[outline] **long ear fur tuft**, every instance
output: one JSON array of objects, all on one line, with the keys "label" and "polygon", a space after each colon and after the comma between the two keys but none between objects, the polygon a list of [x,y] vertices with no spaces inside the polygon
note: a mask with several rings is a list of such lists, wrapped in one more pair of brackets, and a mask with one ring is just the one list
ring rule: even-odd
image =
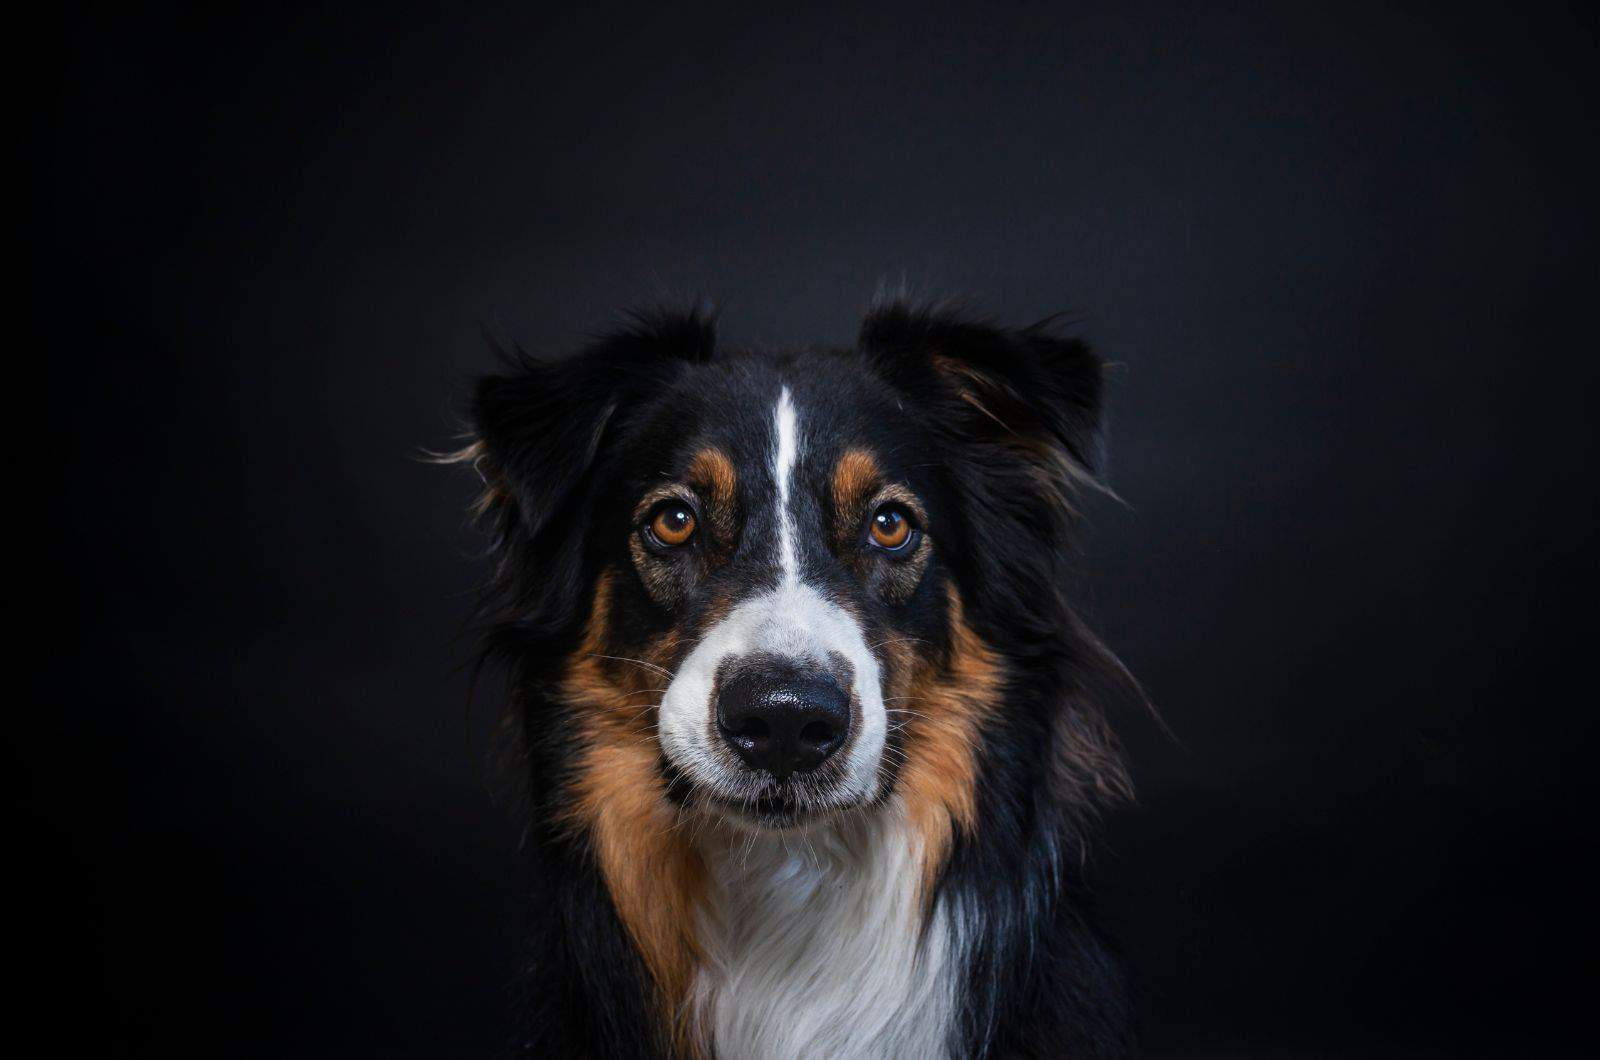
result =
[{"label": "long ear fur tuft", "polygon": [[1081,339],[1057,334],[1058,315],[1027,328],[1009,329],[946,302],[923,307],[895,300],[873,308],[863,322],[859,342],[891,380],[939,401],[954,417],[953,421],[974,435],[1017,446],[1068,479],[1061,484],[1069,489],[1088,484],[1099,461],[1098,432],[1101,410],[1103,363]]}]

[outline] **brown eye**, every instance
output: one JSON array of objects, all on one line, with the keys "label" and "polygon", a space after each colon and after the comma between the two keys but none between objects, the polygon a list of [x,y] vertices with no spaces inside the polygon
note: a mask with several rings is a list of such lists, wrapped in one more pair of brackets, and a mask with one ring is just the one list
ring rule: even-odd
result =
[{"label": "brown eye", "polygon": [[696,518],[686,504],[672,503],[663,506],[656,512],[649,525],[649,532],[660,544],[670,547],[682,546],[690,541],[696,531]]},{"label": "brown eye", "polygon": [[910,521],[904,509],[897,505],[885,505],[877,510],[872,517],[869,531],[872,542],[880,548],[890,551],[899,551],[907,547],[912,538],[912,529]]}]

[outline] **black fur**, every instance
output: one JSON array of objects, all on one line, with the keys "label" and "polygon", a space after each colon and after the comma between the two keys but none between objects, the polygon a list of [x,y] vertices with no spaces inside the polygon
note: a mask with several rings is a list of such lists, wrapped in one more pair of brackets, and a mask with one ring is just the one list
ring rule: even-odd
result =
[{"label": "black fur", "polygon": [[[948,636],[940,589],[952,580],[968,605],[966,620],[1007,662],[1006,700],[983,734],[977,835],[957,841],[939,885],[973,941],[953,1056],[1120,1057],[1132,1051],[1129,1008],[1116,960],[1093,919],[1085,876],[1093,817],[1129,793],[1116,745],[1097,700],[1108,690],[1138,688],[1072,612],[1066,596],[1072,499],[1096,467],[1102,364],[1082,343],[1043,326],[1012,331],[955,311],[894,303],[870,314],[854,351],[717,352],[710,318],[698,313],[646,315],[574,356],[553,362],[507,353],[505,371],[478,384],[472,411],[480,469],[491,489],[486,516],[495,534],[496,571],[484,599],[485,658],[506,663],[512,688],[508,720],[516,774],[525,788],[539,884],[531,899],[535,924],[518,995],[523,1022],[516,1050],[526,1056],[658,1057],[669,1049],[651,1005],[642,966],[610,902],[584,838],[554,827],[576,731],[550,693],[576,643],[599,571],[619,564],[631,498],[698,431],[720,429],[724,444],[738,445],[737,410],[770,404],[766,382],[779,376],[803,380],[833,435],[873,437],[944,518],[935,562],[912,600],[883,620],[938,645]],[[623,636],[647,636],[660,616],[635,585],[627,606],[616,609]],[[662,785],[683,792],[664,769]]]}]

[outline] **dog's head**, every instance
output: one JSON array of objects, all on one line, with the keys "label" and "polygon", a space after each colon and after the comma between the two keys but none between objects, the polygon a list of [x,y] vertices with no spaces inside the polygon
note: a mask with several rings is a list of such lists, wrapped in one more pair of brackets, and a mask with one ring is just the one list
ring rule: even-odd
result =
[{"label": "dog's head", "polygon": [[1060,593],[1071,497],[1090,477],[1101,390],[1101,362],[1080,342],[1039,327],[1012,331],[954,313],[890,305],[871,312],[853,350],[718,351],[710,322],[698,314],[648,316],[571,357],[542,361],[518,353],[476,389],[470,458],[488,486],[481,507],[497,530],[498,570],[489,602],[492,646],[513,659],[520,728],[529,745],[549,749],[546,780],[558,810],[590,823],[696,806],[742,828],[785,828],[872,807],[898,792],[956,826],[972,823],[978,752],[987,726],[1011,725],[1017,735],[1069,744],[1057,774],[1089,788],[1121,783],[1109,736],[1098,717],[1051,704],[1022,703],[1029,720],[995,718],[1005,700],[1029,698],[1028,661],[1059,678],[1062,631],[1073,623]]}]

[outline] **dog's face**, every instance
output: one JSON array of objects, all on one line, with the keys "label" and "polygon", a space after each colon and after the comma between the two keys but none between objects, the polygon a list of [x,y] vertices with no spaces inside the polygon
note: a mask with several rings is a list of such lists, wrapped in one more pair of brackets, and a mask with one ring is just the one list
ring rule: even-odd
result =
[{"label": "dog's face", "polygon": [[618,457],[631,474],[619,476],[606,500],[606,524],[628,561],[615,582],[608,648],[620,657],[669,660],[655,726],[669,779],[721,813],[747,823],[780,826],[878,800],[893,782],[893,719],[916,709],[894,692],[905,685],[904,666],[918,645],[943,641],[941,548],[944,504],[934,467],[926,462],[932,442],[913,410],[851,358],[812,353],[785,363],[753,359],[692,367],[654,403]]},{"label": "dog's face", "polygon": [[956,818],[970,810],[974,749],[1002,700],[1008,674],[994,642],[1025,639],[1058,622],[1056,576],[1067,515],[1063,503],[1087,459],[1098,401],[1099,362],[1078,342],[893,307],[870,318],[858,350],[715,353],[708,325],[694,317],[656,319],[563,362],[516,361],[513,373],[485,381],[477,394],[475,447],[502,537],[496,637],[531,682],[551,680],[557,690],[543,714],[520,719],[527,739],[563,741],[565,800],[587,819],[692,805],[744,828],[788,828],[875,806],[905,786],[954,787],[940,795]]}]

